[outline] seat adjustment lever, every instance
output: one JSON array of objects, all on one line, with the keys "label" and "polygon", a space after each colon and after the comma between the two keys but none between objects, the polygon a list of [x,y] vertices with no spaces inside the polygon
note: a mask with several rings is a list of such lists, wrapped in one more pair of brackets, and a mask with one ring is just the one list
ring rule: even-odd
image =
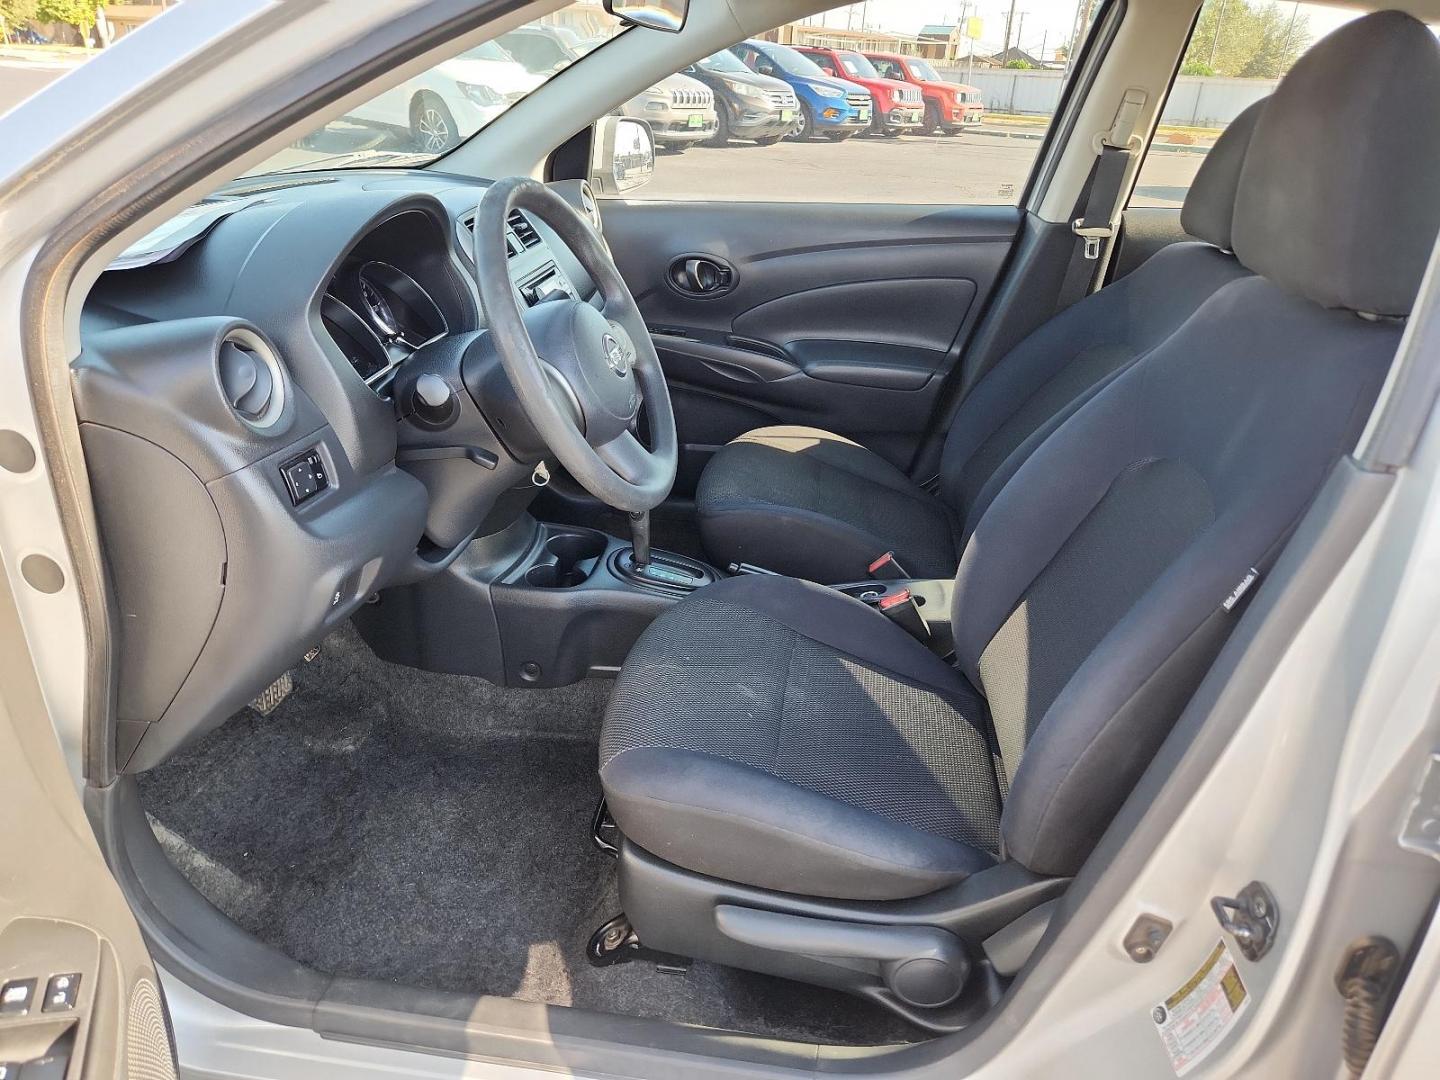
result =
[{"label": "seat adjustment lever", "polygon": [[937,927],[866,924],[817,919],[721,904],[714,909],[717,928],[729,939],[761,949],[835,961],[852,968],[857,960],[867,964],[891,992],[907,1004],[921,1008],[937,1008],[956,1000],[970,973],[970,962],[958,937]]}]

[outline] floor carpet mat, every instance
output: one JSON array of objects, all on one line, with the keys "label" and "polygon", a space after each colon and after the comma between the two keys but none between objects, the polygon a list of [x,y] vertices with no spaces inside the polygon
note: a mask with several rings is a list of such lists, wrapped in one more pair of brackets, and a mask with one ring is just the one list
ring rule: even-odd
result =
[{"label": "floor carpet mat", "polygon": [[872,1044],[914,1040],[918,1033],[884,1011],[844,995],[700,962],[683,974],[664,973],[645,961],[596,970],[583,955],[590,932],[619,910],[613,860],[593,848],[587,834],[599,795],[596,742],[609,682],[591,681],[553,690],[503,690],[476,678],[428,673],[380,661],[349,626],[327,639],[318,658],[294,672],[295,690],[266,718],[249,709],[139,780],[144,806],[167,856],[209,901],[254,936],[320,971],[429,989],[486,994],[823,1043]]}]

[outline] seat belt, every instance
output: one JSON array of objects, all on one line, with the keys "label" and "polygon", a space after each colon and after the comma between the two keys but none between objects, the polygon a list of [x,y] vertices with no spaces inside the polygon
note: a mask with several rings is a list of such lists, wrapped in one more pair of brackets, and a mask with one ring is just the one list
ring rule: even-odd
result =
[{"label": "seat belt", "polygon": [[1077,202],[1070,228],[1079,241],[1073,250],[1057,300],[1057,312],[1065,309],[1082,299],[1092,290],[1101,266],[1105,244],[1115,236],[1115,221],[1124,183],[1134,152],[1131,145],[1140,112],[1147,98],[1144,90],[1132,88],[1126,90],[1109,131],[1100,138],[1098,153]]}]

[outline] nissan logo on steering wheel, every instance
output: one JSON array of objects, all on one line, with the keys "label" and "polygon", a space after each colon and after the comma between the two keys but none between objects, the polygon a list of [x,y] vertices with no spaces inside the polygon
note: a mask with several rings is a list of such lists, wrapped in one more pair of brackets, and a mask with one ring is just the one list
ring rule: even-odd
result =
[{"label": "nissan logo on steering wheel", "polygon": [[618,376],[623,378],[627,375],[630,365],[627,357],[619,341],[612,335],[607,333],[602,338],[602,347],[608,367]]}]

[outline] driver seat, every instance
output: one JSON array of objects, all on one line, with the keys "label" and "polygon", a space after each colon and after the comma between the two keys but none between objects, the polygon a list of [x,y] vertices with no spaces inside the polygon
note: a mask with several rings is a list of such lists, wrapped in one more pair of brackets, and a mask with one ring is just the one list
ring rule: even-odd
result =
[{"label": "driver seat", "polygon": [[[1440,113],[1440,45],[1408,14],[1372,14],[1329,35],[1292,69],[1259,119],[1242,170],[1234,221],[1235,255],[1254,273],[1221,286],[1172,337],[1115,378],[1035,449],[979,520],[954,578],[952,666],[869,605],[814,583],[759,575],[722,580],[674,606],[643,634],[622,669],[603,724],[599,775],[622,841],[619,885],[626,916],[644,946],[829,985],[866,995],[937,1031],[965,1024],[978,987],[996,988],[987,940],[1059,890],[1079,869],[1150,762],[1233,628],[1240,611],[1335,464],[1356,442],[1387,374],[1440,224],[1440,126],[1399,120]],[[1366,132],[1365,153],[1335,154],[1335,129]]]},{"label": "driver seat", "polygon": [[1061,312],[1019,344],[977,384],[958,409],[945,442],[938,495],[926,490],[881,456],[840,435],[810,427],[772,426],[747,432],[720,449],[705,466],[696,493],[697,520],[707,553],[720,565],[745,562],[823,583],[861,581],[874,558],[893,549],[899,564],[915,577],[953,576],[962,542],[986,505],[1038,441],[1111,377],[1171,334],[1210,294],[1248,271],[1231,256],[1231,225],[1240,166],[1263,100],[1238,115],[1206,157],[1185,200],[1181,218],[1185,231],[1199,240],[1166,246],[1132,273]]}]

